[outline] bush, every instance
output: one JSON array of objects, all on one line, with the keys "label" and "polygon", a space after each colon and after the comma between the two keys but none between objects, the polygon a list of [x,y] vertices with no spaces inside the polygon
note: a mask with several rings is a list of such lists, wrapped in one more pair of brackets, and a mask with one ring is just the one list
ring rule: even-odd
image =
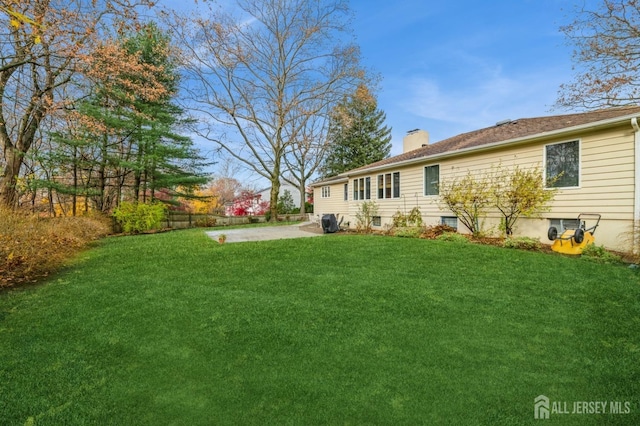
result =
[{"label": "bush", "polygon": [[0,287],[8,287],[25,282],[30,282],[48,275],[57,269],[81,249],[85,247],[92,241],[110,233],[110,219],[101,217],[78,217],[40,218],[36,216],[12,211],[2,210],[0,214]]},{"label": "bush", "polygon": [[608,251],[602,246],[598,246],[594,244],[590,244],[583,249],[581,257],[587,260],[605,264],[614,264],[621,263],[622,261],[621,257],[615,254]]},{"label": "bush", "polygon": [[507,248],[511,248],[516,249],[537,251],[541,250],[542,246],[539,240],[533,238],[527,237],[516,237],[514,238],[508,238],[504,240],[503,246]]},{"label": "bush", "polygon": [[419,207],[414,207],[407,216],[399,210],[392,216],[393,226],[396,227],[408,227],[406,226],[415,227],[422,227],[423,222],[421,212]]},{"label": "bush", "polygon": [[166,206],[159,203],[148,204],[142,203],[123,202],[114,210],[113,214],[119,224],[122,226],[123,232],[128,233],[139,233],[148,231],[154,229],[160,228],[161,224],[165,217],[166,211]]},{"label": "bush", "polygon": [[378,210],[378,206],[373,200],[368,202],[364,202],[360,204],[358,210],[355,215],[356,217],[356,227],[358,232],[370,233],[372,229],[373,221],[373,217],[377,215]]},{"label": "bush", "polygon": [[422,238],[431,239],[435,239],[441,235],[445,233],[456,233],[456,229],[447,225],[441,225],[429,226],[425,228],[421,236]]},{"label": "bush", "polygon": [[412,238],[419,238],[424,230],[420,227],[398,227],[400,228],[395,228],[393,232],[393,235],[397,237]]},{"label": "bush", "polygon": [[206,216],[204,218],[200,218],[195,221],[195,226],[198,227],[213,227],[216,225],[217,221],[218,220],[214,217]]},{"label": "bush", "polygon": [[435,238],[438,240],[442,241],[446,241],[458,243],[468,243],[469,241],[465,236],[456,232],[445,232]]}]

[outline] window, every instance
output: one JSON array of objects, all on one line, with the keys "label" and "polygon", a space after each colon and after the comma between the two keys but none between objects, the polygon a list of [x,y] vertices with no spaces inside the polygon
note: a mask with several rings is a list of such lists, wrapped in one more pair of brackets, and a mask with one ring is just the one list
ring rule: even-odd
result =
[{"label": "window", "polygon": [[577,229],[580,225],[580,221],[574,217],[570,219],[550,219],[550,226],[556,227],[561,234],[565,229]]},{"label": "window", "polygon": [[381,216],[372,216],[372,225],[375,226],[381,226]]},{"label": "window", "polygon": [[553,144],[545,146],[545,173],[546,187],[560,188],[579,187],[580,158],[580,146],[579,141],[572,141],[570,142]]},{"label": "window", "polygon": [[365,195],[366,199],[370,199],[371,197],[371,179],[370,177],[366,177],[365,180]]},{"label": "window", "polygon": [[433,166],[429,166],[425,167],[425,181],[424,186],[425,190],[424,194],[428,196],[431,195],[439,195],[439,165],[435,165]]},{"label": "window", "polygon": [[321,198],[330,198],[330,186],[323,186],[321,189]]},{"label": "window", "polygon": [[457,217],[453,216],[454,217],[450,217],[446,216],[448,217],[441,217],[441,224],[444,225],[449,226],[457,230],[458,226],[457,219]]},{"label": "window", "polygon": [[354,179],[353,184],[354,189],[353,198],[355,200],[363,200],[371,198],[371,178],[369,177],[364,178]]},{"label": "window", "polygon": [[393,197],[395,198],[399,198],[400,196],[400,174],[399,172],[395,172],[394,174],[393,172]]},{"label": "window", "polygon": [[348,201],[348,183],[345,183],[344,186],[344,201]]},{"label": "window", "polygon": [[400,172],[393,172],[395,173],[390,173],[378,175],[378,199],[391,198],[400,198]]}]

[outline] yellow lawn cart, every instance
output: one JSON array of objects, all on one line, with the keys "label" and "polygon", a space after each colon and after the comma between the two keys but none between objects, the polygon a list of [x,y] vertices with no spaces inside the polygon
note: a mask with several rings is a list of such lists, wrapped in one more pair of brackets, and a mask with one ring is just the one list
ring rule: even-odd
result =
[{"label": "yellow lawn cart", "polygon": [[[548,239],[554,242],[551,247],[552,250],[560,253],[572,255],[579,255],[588,244],[593,244],[595,240],[594,235],[595,231],[599,224],[601,216],[600,214],[584,213],[580,213],[577,218],[578,228],[565,228],[560,236],[558,233],[558,229],[552,225],[548,231]],[[587,227],[586,220],[595,221],[595,226]]]}]

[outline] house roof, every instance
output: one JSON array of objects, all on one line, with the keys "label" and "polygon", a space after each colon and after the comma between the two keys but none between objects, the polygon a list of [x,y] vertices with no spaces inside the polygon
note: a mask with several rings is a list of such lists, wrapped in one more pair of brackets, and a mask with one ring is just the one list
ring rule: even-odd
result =
[{"label": "house roof", "polygon": [[425,159],[447,153],[466,152],[492,145],[525,140],[564,130],[568,131],[586,125],[593,125],[604,124],[613,119],[620,119],[624,117],[640,113],[640,106],[621,107],[604,109],[580,113],[532,118],[522,118],[515,120],[506,120],[493,126],[465,133],[410,151],[364,166],[345,172],[335,177],[327,179],[323,183],[347,176],[356,172],[365,171],[369,169],[390,167],[398,163],[402,163],[423,158]]}]

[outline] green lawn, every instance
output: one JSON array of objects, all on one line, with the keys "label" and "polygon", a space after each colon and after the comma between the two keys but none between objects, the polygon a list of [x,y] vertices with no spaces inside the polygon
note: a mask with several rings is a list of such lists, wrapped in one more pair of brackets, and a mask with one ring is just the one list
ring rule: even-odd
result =
[{"label": "green lawn", "polygon": [[533,418],[535,397],[541,394],[570,405],[575,401],[629,401],[630,414],[552,414],[550,424],[640,424],[640,275],[624,267],[595,264],[584,260],[484,246],[400,238],[345,236],[220,245],[197,230],[106,239],[45,285],[0,294],[0,424],[112,424],[116,425],[281,424],[309,425],[318,424],[452,424],[541,424]]}]

